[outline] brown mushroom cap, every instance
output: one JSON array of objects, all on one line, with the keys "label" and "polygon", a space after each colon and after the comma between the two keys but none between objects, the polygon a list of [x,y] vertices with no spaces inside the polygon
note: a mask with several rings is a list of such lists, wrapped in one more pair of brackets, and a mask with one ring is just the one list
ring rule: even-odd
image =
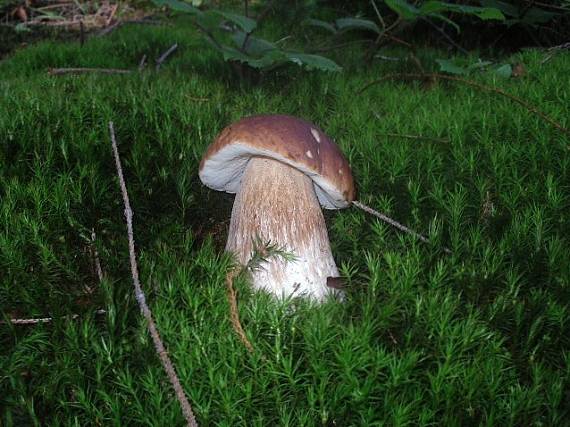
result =
[{"label": "brown mushroom cap", "polygon": [[234,193],[238,191],[243,173],[250,158],[255,156],[270,158],[287,164],[301,171],[311,178],[320,203],[324,208],[335,209],[347,207],[355,199],[355,186],[348,162],[336,144],[330,140],[320,128],[304,120],[286,115],[258,115],[242,119],[226,127],[208,148],[200,163],[199,174],[201,181],[212,189]]}]

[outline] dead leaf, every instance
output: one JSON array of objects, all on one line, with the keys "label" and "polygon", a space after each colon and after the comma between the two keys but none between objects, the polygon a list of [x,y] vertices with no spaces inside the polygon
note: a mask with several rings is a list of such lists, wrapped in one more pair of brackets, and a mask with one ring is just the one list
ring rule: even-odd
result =
[{"label": "dead leaf", "polygon": [[523,64],[522,63],[518,63],[514,65],[512,71],[512,77],[516,78],[525,76],[526,74],[526,70]]},{"label": "dead leaf", "polygon": [[23,6],[19,6],[19,7],[15,9],[14,14],[15,17],[17,18],[22,22],[27,22],[28,20],[28,16],[26,10]]},{"label": "dead leaf", "polygon": [[327,284],[326,282],[327,287],[335,289],[340,290],[344,289],[345,285],[344,280],[340,277],[327,277]]}]

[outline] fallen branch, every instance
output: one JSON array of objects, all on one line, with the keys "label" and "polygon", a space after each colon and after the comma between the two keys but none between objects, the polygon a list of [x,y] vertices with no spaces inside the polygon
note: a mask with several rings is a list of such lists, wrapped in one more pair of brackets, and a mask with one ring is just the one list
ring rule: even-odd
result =
[{"label": "fallen branch", "polygon": [[[95,246],[95,233],[92,228],[90,246],[89,248],[95,269],[98,278],[100,282],[103,280],[103,273],[100,262],[98,252]],[[20,318],[10,319],[7,321],[0,321],[0,324],[5,324],[9,323],[15,325],[31,325],[43,323],[50,323],[55,319],[51,317],[45,317],[43,318]],[[92,294],[95,290],[87,285],[83,285],[87,294]],[[79,314],[75,314],[65,317],[68,319],[73,320],[79,318]],[[107,310],[101,309],[97,309],[94,314],[105,314]]]},{"label": "fallen branch", "polygon": [[570,8],[567,6],[562,6],[554,5],[542,2],[540,2],[532,0],[522,0],[529,4],[530,2],[530,6],[536,5],[537,6],[545,8],[549,8],[555,10],[557,10],[563,12],[570,12]]},{"label": "fallen branch", "polygon": [[110,20],[109,22],[105,28],[96,34],[98,37],[102,37],[109,34],[118,28],[123,24],[123,21],[119,20],[117,20],[117,21],[111,24]]},{"label": "fallen branch", "polygon": [[211,100],[208,98],[199,97],[195,97],[188,95],[187,94],[186,98],[192,101],[197,102],[207,102]]},{"label": "fallen branch", "polygon": [[166,26],[173,26],[173,24],[156,19],[154,20],[150,19],[146,19],[142,18],[144,19],[135,19],[123,21],[121,21],[125,24],[132,24],[145,25]]},{"label": "fallen branch", "polygon": [[547,62],[558,52],[565,49],[570,49],[570,42],[567,42],[562,44],[551,47],[547,49],[547,52],[551,52],[541,61],[541,64],[545,64]]},{"label": "fallen branch", "polygon": [[108,17],[107,17],[105,25],[108,26],[110,25],[114,17],[118,7],[118,4],[115,4],[111,6],[111,11]]},{"label": "fallen branch", "polygon": [[124,213],[127,225],[128,240],[131,271],[135,290],[135,295],[141,311],[147,322],[147,325],[157,352],[174,390],[180,404],[188,426],[197,427],[197,423],[194,416],[191,406],[185,394],[175,370],[162,341],[152,316],[151,311],[146,302],[145,295],[140,284],[134,244],[134,236],[132,222],[133,213],[131,208],[126,186],[123,175],[114,129],[113,122],[109,122],[109,128],[116,168],[125,208]]},{"label": "fallen branch", "polygon": [[380,18],[380,21],[383,28],[381,32],[377,37],[365,55],[366,60],[371,60],[374,55],[382,45],[383,39],[391,37],[386,36],[392,31],[397,29],[401,22],[403,21],[399,18],[388,27],[386,27],[384,20]]},{"label": "fallen branch", "polygon": [[439,27],[430,20],[431,19],[425,18],[421,18],[422,20],[426,22],[439,33],[453,46],[464,54],[469,56],[469,51],[468,51],[452,39],[443,29]]},{"label": "fallen branch", "polygon": [[82,47],[84,46],[86,37],[85,36],[85,27],[82,19],[80,22],[80,47]]},{"label": "fallen branch", "polygon": [[170,26],[171,24],[158,20],[152,20],[142,18],[144,19],[139,19],[123,20],[119,19],[113,23],[109,22],[108,26],[96,34],[97,37],[101,37],[105,36],[109,34],[120,27],[124,25],[130,24],[149,25],[153,25]]},{"label": "fallen branch", "polygon": [[[102,281],[104,276],[100,261],[99,256],[97,249],[95,245],[95,241],[96,237],[94,229],[92,227],[91,234],[91,240],[89,246],[89,251],[92,263],[93,269],[98,279],[99,283]],[[93,294],[94,290],[91,286],[85,284],[84,287],[85,292],[89,295]]]},{"label": "fallen branch", "polygon": [[156,61],[156,71],[158,71],[163,62],[177,49],[178,45],[177,43],[174,43],[171,47],[160,56]]},{"label": "fallen branch", "polygon": [[431,137],[429,137],[421,135],[410,135],[406,134],[390,133],[382,133],[378,135],[385,136],[401,138],[410,139],[421,140],[425,140],[443,143],[449,143],[449,139],[443,139]]},{"label": "fallen branch", "polygon": [[[48,74],[53,75],[78,74],[97,73],[109,75],[112,74],[129,74],[135,72],[140,72],[144,70],[146,64],[147,58],[146,53],[141,59],[138,66],[137,70],[121,69],[114,69],[92,68],[48,68]],[[193,101],[200,102],[207,102],[211,100],[208,98],[187,96],[187,98]],[[159,65],[157,60],[157,71]],[[174,45],[168,50],[173,49]],[[165,57],[162,61],[164,61]]]},{"label": "fallen branch", "polygon": [[389,33],[384,33],[383,36],[395,42],[408,48],[413,49],[415,50],[413,45],[412,44],[401,39]]},{"label": "fallen branch", "polygon": [[[14,325],[31,325],[43,323],[50,323],[55,319],[51,317],[46,317],[44,318],[32,318],[26,319],[22,318],[18,319],[10,319],[7,321],[0,321],[0,324],[6,324],[10,323]],[[79,318],[79,314],[75,314],[68,316],[65,317],[72,320]],[[95,314],[105,314],[107,310],[101,309],[95,310]]]},{"label": "fallen branch", "polygon": [[97,249],[95,246],[95,241],[96,237],[94,229],[92,229],[91,236],[91,240],[92,240],[91,244],[94,263],[97,276],[100,282],[103,280],[103,273]]},{"label": "fallen branch", "polygon": [[126,69],[115,69],[93,68],[48,68],[48,74],[53,75],[76,74],[96,73],[107,74],[128,74],[133,71]]},{"label": "fallen branch", "polygon": [[[352,204],[358,208],[376,217],[398,229],[412,235],[423,242],[429,243],[429,239],[426,237],[412,230],[396,221],[377,211],[365,205],[358,201],[353,201]],[[451,250],[444,247],[443,249],[445,253],[451,254]]]},{"label": "fallen branch", "polygon": [[356,93],[359,95],[372,86],[387,80],[402,79],[439,79],[460,82],[479,89],[499,94],[517,103],[549,123],[559,130],[567,134],[570,134],[570,129],[564,127],[542,112],[538,108],[533,106],[522,99],[508,93],[498,88],[487,86],[471,80],[435,73],[397,73],[395,74],[389,74],[382,77],[367,84]]},{"label": "fallen branch", "polygon": [[355,44],[362,44],[360,43],[369,44],[374,42],[368,39],[363,39],[361,40],[354,40],[342,43],[335,45],[323,47],[321,47],[310,50],[310,53],[325,53],[334,50],[349,47]]},{"label": "fallen branch", "polygon": [[396,62],[405,60],[405,58],[393,57],[376,54],[378,55],[374,55],[374,58],[377,58],[382,60]]},{"label": "fallen branch", "polygon": [[[264,21],[273,8],[277,0],[272,0],[267,3],[265,7],[256,18],[256,25],[254,29],[246,33],[240,51],[243,53],[252,34],[260,25],[262,21]],[[246,4],[246,16],[247,14],[247,2]]]},{"label": "fallen branch", "polygon": [[141,71],[144,69],[146,63],[147,55],[145,54],[144,53],[139,63],[138,70]]}]

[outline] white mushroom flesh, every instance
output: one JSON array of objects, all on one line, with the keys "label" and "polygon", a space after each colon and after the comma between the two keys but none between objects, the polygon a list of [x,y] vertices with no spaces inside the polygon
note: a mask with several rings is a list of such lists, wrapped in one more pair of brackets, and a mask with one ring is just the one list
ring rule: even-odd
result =
[{"label": "white mushroom flesh", "polygon": [[327,286],[327,277],[338,277],[339,274],[331,252],[325,221],[311,179],[301,172],[290,166],[278,161],[262,157],[254,157],[249,160],[234,202],[226,250],[233,252],[242,265],[247,265],[252,256],[256,238],[264,243],[271,242],[290,254],[294,255],[295,259],[289,261],[278,255],[269,257],[251,272],[253,285],[256,289],[263,289],[279,297],[300,296],[307,296],[321,301],[334,290]]}]

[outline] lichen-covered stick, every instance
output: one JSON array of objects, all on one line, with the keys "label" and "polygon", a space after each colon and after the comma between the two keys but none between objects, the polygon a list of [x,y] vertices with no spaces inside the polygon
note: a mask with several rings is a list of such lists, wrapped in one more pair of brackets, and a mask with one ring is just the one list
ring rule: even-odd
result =
[{"label": "lichen-covered stick", "polygon": [[151,311],[146,302],[145,296],[140,284],[134,244],[134,236],[132,222],[133,215],[128,196],[126,185],[124,179],[118,150],[114,130],[113,122],[109,122],[109,127],[114,157],[125,208],[124,212],[127,224],[128,239],[131,270],[135,292],[137,302],[143,315],[147,321],[147,325],[157,352],[170,381],[173,387],[187,422],[187,425],[191,427],[198,427],[190,404],[185,394],[173,365],[163,344],[153,319]]}]

